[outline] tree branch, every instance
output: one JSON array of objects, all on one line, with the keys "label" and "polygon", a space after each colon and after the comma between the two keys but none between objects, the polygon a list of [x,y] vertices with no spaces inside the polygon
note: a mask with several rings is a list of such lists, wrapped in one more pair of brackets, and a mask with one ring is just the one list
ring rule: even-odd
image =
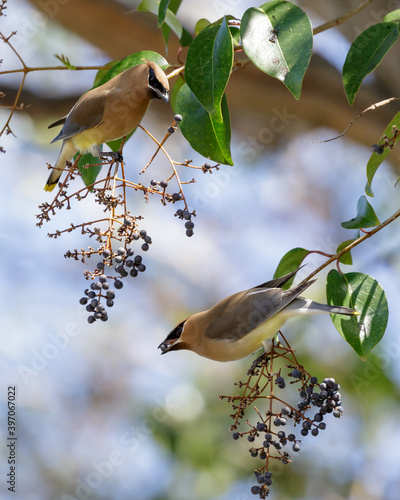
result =
[{"label": "tree branch", "polygon": [[338,261],[340,257],[357,246],[361,243],[375,234],[392,222],[400,216],[400,209],[382,223],[356,240],[328,259],[325,263],[320,266],[315,270],[300,283],[302,284],[308,281],[326,267],[337,259]]}]

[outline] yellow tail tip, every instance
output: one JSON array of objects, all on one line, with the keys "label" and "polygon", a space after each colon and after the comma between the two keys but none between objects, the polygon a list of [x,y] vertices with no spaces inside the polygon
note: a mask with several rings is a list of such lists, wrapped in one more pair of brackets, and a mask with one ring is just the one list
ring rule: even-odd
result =
[{"label": "yellow tail tip", "polygon": [[53,191],[53,190],[57,184],[58,183],[53,183],[55,184],[46,184],[44,188],[44,189],[46,192],[50,192]]}]

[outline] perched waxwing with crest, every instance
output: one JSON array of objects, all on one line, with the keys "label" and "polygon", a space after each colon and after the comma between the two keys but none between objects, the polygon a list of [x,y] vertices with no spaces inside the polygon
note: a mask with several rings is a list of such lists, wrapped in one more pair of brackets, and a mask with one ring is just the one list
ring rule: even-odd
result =
[{"label": "perched waxwing with crest", "polygon": [[67,161],[71,160],[78,151],[82,153],[89,152],[98,157],[103,156],[98,145],[127,136],[141,121],[152,98],[159,98],[166,102],[169,102],[169,85],[167,77],[162,69],[153,62],[144,59],[144,63],[133,67],[121,73],[102,85],[86,92],[78,101],[67,115],[49,126],[49,128],[63,124],[62,130],[52,142],[63,140],[59,156],[45,186],[45,191],[52,191],[57,184]]},{"label": "perched waxwing with crest", "polygon": [[263,346],[267,353],[270,349],[271,340],[288,319],[294,316],[305,314],[326,313],[348,315],[352,316],[359,314],[351,308],[321,304],[300,296],[315,280],[302,283],[287,290],[283,290],[282,286],[293,276],[297,273],[298,269],[288,274],[262,284],[256,287],[231,295],[207,310],[194,314],[177,325],[159,346],[163,354],[171,351],[182,350],[191,350],[201,356],[218,361],[232,361],[248,356]]}]

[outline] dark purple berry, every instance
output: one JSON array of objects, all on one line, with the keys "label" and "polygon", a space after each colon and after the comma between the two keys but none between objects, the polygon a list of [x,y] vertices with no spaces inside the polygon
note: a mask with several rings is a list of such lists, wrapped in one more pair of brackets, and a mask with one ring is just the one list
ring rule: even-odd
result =
[{"label": "dark purple berry", "polygon": [[372,152],[373,152],[379,155],[383,154],[384,150],[383,146],[377,144],[373,144],[371,148]]},{"label": "dark purple berry", "polygon": [[301,445],[299,443],[295,443],[292,448],[294,452],[299,452],[301,448]]},{"label": "dark purple berry", "polygon": [[123,288],[123,285],[122,281],[116,279],[114,283],[114,287],[117,289],[119,289]]}]

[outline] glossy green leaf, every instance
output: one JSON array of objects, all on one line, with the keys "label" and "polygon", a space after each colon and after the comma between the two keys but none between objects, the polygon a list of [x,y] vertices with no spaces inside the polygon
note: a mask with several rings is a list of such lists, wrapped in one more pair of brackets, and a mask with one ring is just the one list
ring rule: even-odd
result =
[{"label": "glossy green leaf", "polygon": [[228,26],[227,21],[224,17],[220,25],[211,25],[203,30],[194,40],[189,49],[186,60],[185,69],[185,76],[187,84],[197,99],[209,114],[218,121],[222,121],[221,101],[232,70],[233,62],[233,47],[232,38]]},{"label": "glossy green leaf", "polygon": [[[125,138],[120,138],[106,143],[109,148],[113,151],[115,152],[120,150],[122,142],[124,139]],[[125,140],[125,144],[129,139],[135,132],[137,129],[137,127],[127,135]]]},{"label": "glossy green leaf", "polygon": [[376,215],[374,210],[370,204],[367,200],[365,196],[361,196],[357,203],[357,213],[356,217],[348,221],[341,223],[342,227],[346,229],[357,229],[374,227],[380,224],[379,220]]},{"label": "glossy green leaf", "polygon": [[381,339],[386,329],[388,318],[388,306],[385,293],[377,281],[372,277],[362,273],[352,273],[342,274],[335,270],[331,270],[327,277],[327,300],[330,305],[350,307],[356,310],[360,314],[357,316],[331,315],[332,321],[339,332],[361,358],[365,360],[368,354]]},{"label": "glossy green leaf", "polygon": [[400,21],[400,9],[397,9],[393,11],[385,15],[385,16],[382,21],[385,22],[391,22]]},{"label": "glossy green leaf", "polygon": [[345,93],[350,104],[352,105],[355,97],[365,77],[373,71],[379,65],[383,58],[391,47],[396,41],[399,35],[399,23],[379,23],[367,29],[356,38],[349,50],[343,68],[342,74]]},{"label": "glossy green leaf", "polygon": [[208,19],[204,18],[201,18],[201,19],[197,21],[194,31],[195,31],[195,35],[197,36],[206,28],[211,25],[211,23]]},{"label": "glossy green leaf", "polygon": [[98,87],[106,74],[107,74],[109,70],[113,68],[116,64],[120,63],[120,61],[118,60],[114,60],[109,62],[104,65],[105,67],[106,65],[107,69],[102,69],[98,70],[95,76],[92,89],[93,88]]},{"label": "glossy green leaf", "polygon": [[[146,59],[154,62],[164,70],[168,68],[169,64],[164,57],[159,54],[155,52],[146,50],[135,53],[128,56],[118,62],[103,75],[101,79],[98,79],[96,74],[94,87],[98,87],[124,71],[139,64],[143,64],[145,58]],[[98,73],[105,70],[100,70]]]},{"label": "glossy green leaf", "polygon": [[183,27],[182,33],[182,37],[180,39],[180,43],[181,47],[185,47],[190,46],[193,41],[193,38],[191,34]]},{"label": "glossy green leaf", "polygon": [[[303,248],[298,247],[292,249],[285,254],[280,261],[275,272],[273,277],[277,278],[284,275],[289,273],[300,267],[301,264],[310,252]],[[287,290],[292,285],[294,278],[293,276],[282,288]]]},{"label": "glossy green leaf", "polygon": [[[352,258],[351,251],[349,251],[345,253],[339,258],[339,262],[346,265],[352,265]],[[354,242],[356,238],[355,238],[344,241],[337,247],[336,252],[337,253],[339,252],[349,245]]]},{"label": "glossy green leaf", "polygon": [[[180,38],[180,45],[183,47],[190,45],[193,39],[189,32],[182,26],[182,34]],[[174,14],[176,14],[183,0],[169,0],[168,9]],[[161,24],[161,29],[166,46],[168,44],[169,37],[171,30],[169,26],[164,22]],[[159,7],[158,16],[160,16],[160,9],[162,9],[161,2]],[[163,20],[165,21],[165,15]],[[166,47],[166,52],[168,48]],[[168,11],[166,11],[166,15]]]},{"label": "glossy green leaf", "polygon": [[158,27],[160,27],[163,23],[165,19],[169,7],[170,1],[171,0],[160,0],[159,4],[158,15]]},{"label": "glossy green leaf", "polygon": [[235,47],[241,47],[242,43],[241,39],[240,28],[239,26],[230,26],[229,28],[231,33],[233,45]]},{"label": "glossy green leaf", "polygon": [[267,3],[258,8],[250,8],[244,13],[241,23],[241,33],[244,51],[251,61],[262,71],[283,82],[296,99],[300,98],[303,79],[311,57],[313,40],[312,28],[309,18],[299,7],[287,1],[275,0]]},{"label": "glossy green leaf", "polygon": [[382,146],[383,150],[382,154],[372,153],[367,165],[366,169],[367,177],[366,193],[370,196],[374,196],[373,192],[371,187],[374,176],[378,168],[382,163],[391,151],[393,149],[389,146],[385,146],[385,138],[389,139],[392,143],[392,147],[397,144],[400,139],[400,135],[394,138],[394,127],[398,130],[400,130],[400,112],[398,112],[391,121],[386,128],[383,134],[378,143],[379,146]]},{"label": "glossy green leaf", "polygon": [[[86,153],[81,155],[77,165],[82,175],[82,179],[86,186],[93,184],[96,180],[98,175],[102,168],[102,163],[100,159],[96,157],[89,153]],[[77,153],[74,158],[75,159],[80,155]],[[100,151],[102,148],[100,145]],[[90,165],[87,168],[86,165]]]},{"label": "glossy green leaf", "polygon": [[[183,30],[182,25],[173,12],[168,8],[165,15],[164,21],[171,30],[176,34],[180,40],[183,34]],[[156,0],[143,0],[137,8],[137,11],[142,12],[149,12],[155,14],[158,18],[159,12],[160,2]]]},{"label": "glossy green leaf", "polygon": [[196,98],[186,83],[179,88],[176,96],[171,101],[174,112],[182,115],[183,119],[180,123],[180,128],[184,136],[188,141],[194,150],[206,157],[214,161],[225,164],[233,165],[230,150],[231,132],[229,111],[225,95],[222,100],[221,106],[223,121],[221,122],[216,121],[204,108]]}]

